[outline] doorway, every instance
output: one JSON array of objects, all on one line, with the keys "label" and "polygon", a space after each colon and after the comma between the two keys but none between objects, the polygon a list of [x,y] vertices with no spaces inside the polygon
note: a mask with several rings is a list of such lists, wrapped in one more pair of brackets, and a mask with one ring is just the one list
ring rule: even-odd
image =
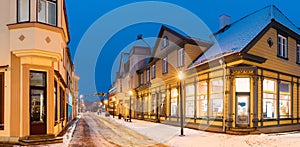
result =
[{"label": "doorway", "polygon": [[46,94],[47,96],[46,89],[46,72],[30,71],[30,135],[37,135],[46,134],[46,125],[47,111],[46,113],[47,107],[47,102],[46,104],[47,99]]},{"label": "doorway", "polygon": [[236,120],[236,126],[239,127],[248,127],[250,123],[249,119],[250,109],[250,105],[249,101],[250,97],[250,78],[236,78],[236,87],[235,92],[236,90],[236,108],[235,112]]}]

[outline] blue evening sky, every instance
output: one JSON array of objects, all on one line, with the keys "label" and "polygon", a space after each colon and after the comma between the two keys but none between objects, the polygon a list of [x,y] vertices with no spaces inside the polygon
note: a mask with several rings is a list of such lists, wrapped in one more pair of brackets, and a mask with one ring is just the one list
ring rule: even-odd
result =
[{"label": "blue evening sky", "polygon": [[[166,2],[174,4],[184,8],[190,11],[199,17],[209,27],[212,32],[216,32],[219,27],[219,15],[226,14],[231,16],[231,23],[253,12],[271,4],[273,4],[287,16],[295,25],[300,27],[300,17],[299,8],[300,2],[297,0],[290,0],[286,1],[282,0],[210,0],[161,0],[161,2]],[[136,40],[136,36],[142,33],[144,38],[153,37],[157,37],[161,24],[155,23],[142,23],[130,26],[118,32],[111,37],[109,41],[105,44],[100,53],[96,64],[95,81],[98,92],[107,92],[111,84],[112,80],[111,80],[115,73],[111,73],[112,67],[118,55],[123,49]],[[72,58],[74,58],[77,47],[82,37],[89,27],[98,19],[112,10],[124,5],[136,2],[144,2],[141,0],[89,0],[85,1],[71,0],[66,0],[67,9],[67,13],[69,21],[69,26],[71,37],[70,46]],[[90,94],[88,88],[90,86],[81,80],[85,80],[83,73],[79,82],[79,94]],[[101,40],[101,34],[104,32],[96,32],[100,34],[97,39]],[[119,20],[129,19],[120,17]],[[153,46],[153,42],[149,41],[150,45]],[[77,72],[82,69],[76,68]],[[174,13],[174,17],[178,16]]]}]

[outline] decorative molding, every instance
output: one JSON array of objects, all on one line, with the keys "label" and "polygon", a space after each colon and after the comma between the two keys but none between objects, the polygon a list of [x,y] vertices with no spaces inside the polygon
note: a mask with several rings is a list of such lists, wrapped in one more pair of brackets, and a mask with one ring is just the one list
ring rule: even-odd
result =
[{"label": "decorative molding", "polygon": [[23,42],[25,40],[25,36],[23,35],[21,35],[18,39]]},{"label": "decorative molding", "polygon": [[51,41],[51,39],[48,35],[45,39],[45,41],[49,44]]}]

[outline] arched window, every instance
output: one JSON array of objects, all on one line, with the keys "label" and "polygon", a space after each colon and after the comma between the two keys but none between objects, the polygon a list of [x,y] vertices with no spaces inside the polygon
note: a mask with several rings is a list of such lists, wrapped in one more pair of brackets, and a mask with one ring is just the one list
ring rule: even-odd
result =
[{"label": "arched window", "polygon": [[163,39],[162,44],[162,48],[164,48],[168,46],[169,45],[169,41],[167,36],[164,36]]}]

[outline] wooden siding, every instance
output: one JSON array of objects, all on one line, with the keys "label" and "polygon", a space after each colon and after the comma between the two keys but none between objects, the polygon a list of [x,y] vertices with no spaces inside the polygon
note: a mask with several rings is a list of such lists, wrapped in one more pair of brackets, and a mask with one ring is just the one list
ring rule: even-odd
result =
[{"label": "wooden siding", "polygon": [[[247,52],[249,53],[258,56],[266,58],[268,60],[260,65],[259,66],[261,67],[281,72],[299,76],[300,71],[300,67],[296,62],[296,40],[290,37],[288,37],[288,60],[287,60],[277,57],[277,30],[273,28],[271,28],[267,33],[263,35],[261,39]],[[271,47],[270,48],[267,42],[268,38],[272,38],[273,42],[273,46]]]}]

